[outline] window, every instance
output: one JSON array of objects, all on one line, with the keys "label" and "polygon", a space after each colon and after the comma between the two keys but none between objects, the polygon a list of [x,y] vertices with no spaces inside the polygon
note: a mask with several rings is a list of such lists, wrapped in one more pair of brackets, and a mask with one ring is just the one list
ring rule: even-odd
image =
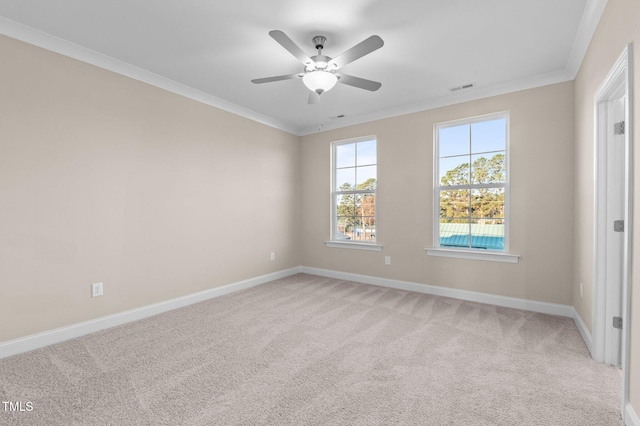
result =
[{"label": "window", "polygon": [[435,125],[435,187],[434,194],[437,218],[434,247],[474,250],[472,251],[506,251],[508,247],[508,171],[509,113],[502,113]]},{"label": "window", "polygon": [[332,150],[333,159],[332,166],[333,171],[332,190],[332,242],[351,242],[372,244],[376,242],[376,198],[377,176],[377,143],[375,137],[370,137],[355,140],[332,143]]}]

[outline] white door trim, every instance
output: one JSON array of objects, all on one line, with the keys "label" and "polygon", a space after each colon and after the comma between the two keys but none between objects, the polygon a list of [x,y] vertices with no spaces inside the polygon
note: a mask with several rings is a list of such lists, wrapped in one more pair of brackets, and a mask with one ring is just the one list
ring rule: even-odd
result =
[{"label": "white door trim", "polygon": [[629,327],[630,309],[629,284],[631,280],[632,218],[633,194],[633,144],[632,53],[632,44],[629,43],[607,76],[594,96],[595,182],[594,282],[593,315],[593,357],[596,361],[605,362],[605,331],[610,322],[606,317],[606,287],[604,263],[606,259],[605,252],[607,227],[612,226],[606,222],[606,200],[604,196],[606,188],[606,136],[602,123],[607,121],[603,113],[603,106],[618,96],[622,86],[625,99],[625,162],[624,179],[625,183],[624,194],[624,231],[622,285],[622,316],[623,322],[621,352],[621,364],[623,375],[621,408],[623,413],[628,401],[629,381],[628,363],[629,357]]}]

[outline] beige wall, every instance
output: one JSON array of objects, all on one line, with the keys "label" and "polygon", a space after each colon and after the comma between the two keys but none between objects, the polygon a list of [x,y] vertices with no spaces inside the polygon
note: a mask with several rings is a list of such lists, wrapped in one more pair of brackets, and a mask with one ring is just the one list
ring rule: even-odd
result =
[{"label": "beige wall", "polygon": [[[562,304],[572,304],[573,200],[573,82],[564,83],[368,123],[302,137],[302,234],[303,264],[307,266],[461,289]],[[510,251],[522,256],[518,264],[430,257],[423,249],[433,246],[433,157],[433,127],[435,123],[496,112],[511,111],[511,214]],[[366,135],[376,135],[378,140],[378,239],[383,248],[382,253],[325,247],[324,241],[330,238],[330,142]],[[384,266],[384,256],[392,256],[391,266]]]},{"label": "beige wall", "polygon": [[[299,219],[299,138],[223,111],[74,60],[4,37],[0,37],[0,130],[0,332],[0,342],[130,309],[300,265],[298,237]],[[104,297],[90,299],[90,283],[104,282]],[[269,250],[276,250],[276,262],[269,261]]]},{"label": "beige wall", "polygon": [[[594,245],[593,224],[594,192],[593,188],[594,136],[593,132],[594,96],[597,90],[628,43],[633,41],[634,73],[634,112],[633,121],[637,127],[640,122],[640,109],[637,102],[640,97],[640,68],[637,61],[640,56],[640,3],[636,0],[609,0],[596,32],[575,81],[575,106],[576,110],[575,143],[576,194],[575,199],[575,246],[574,303],[577,310],[590,329],[592,324],[593,257]],[[634,207],[634,223],[632,271],[631,348],[630,373],[630,400],[635,412],[640,415],[640,332],[640,293],[639,289],[640,273],[639,267],[640,256],[640,208],[636,203],[640,199],[636,193]],[[640,174],[637,167],[640,159],[640,150],[635,148],[634,161],[636,168],[634,180],[635,193],[640,187]],[[579,282],[584,282],[584,299],[579,296]],[[636,147],[638,138],[636,130]]]}]

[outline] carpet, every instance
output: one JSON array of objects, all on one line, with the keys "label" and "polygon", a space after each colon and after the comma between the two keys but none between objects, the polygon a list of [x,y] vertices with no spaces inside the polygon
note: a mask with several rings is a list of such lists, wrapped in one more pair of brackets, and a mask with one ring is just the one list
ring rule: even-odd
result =
[{"label": "carpet", "polygon": [[[280,280],[33,351],[0,360],[0,425],[465,425],[620,425],[620,374],[618,369],[593,362],[572,319],[298,273]],[[4,402],[24,403],[22,411],[8,409]]]}]

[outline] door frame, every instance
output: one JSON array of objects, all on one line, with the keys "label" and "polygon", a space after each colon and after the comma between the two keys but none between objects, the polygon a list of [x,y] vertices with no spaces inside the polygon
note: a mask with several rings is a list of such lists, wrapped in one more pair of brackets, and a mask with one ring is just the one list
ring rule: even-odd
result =
[{"label": "door frame", "polygon": [[595,203],[594,220],[595,224],[594,243],[594,285],[592,333],[593,340],[592,357],[599,362],[605,362],[606,346],[606,327],[610,326],[611,320],[606,318],[606,310],[607,292],[605,267],[606,237],[607,228],[613,225],[607,223],[606,212],[606,144],[607,140],[606,131],[607,118],[606,109],[610,101],[620,97],[621,88],[625,97],[625,130],[624,141],[625,161],[623,178],[624,182],[624,218],[622,288],[622,317],[623,325],[621,337],[622,398],[621,411],[624,419],[626,405],[628,404],[629,380],[628,362],[629,358],[629,334],[630,306],[631,258],[633,226],[632,222],[633,192],[633,145],[632,54],[633,47],[631,42],[624,50],[594,96],[595,180]]}]

